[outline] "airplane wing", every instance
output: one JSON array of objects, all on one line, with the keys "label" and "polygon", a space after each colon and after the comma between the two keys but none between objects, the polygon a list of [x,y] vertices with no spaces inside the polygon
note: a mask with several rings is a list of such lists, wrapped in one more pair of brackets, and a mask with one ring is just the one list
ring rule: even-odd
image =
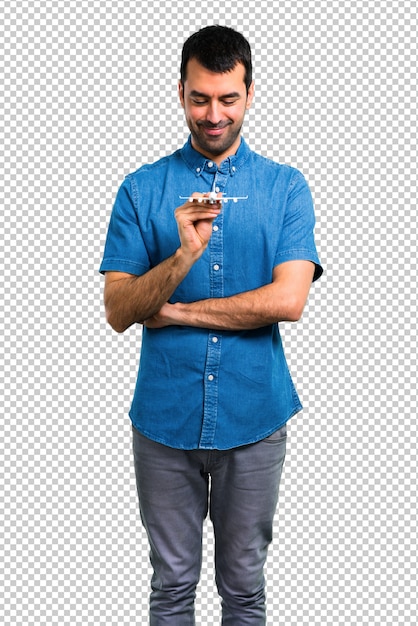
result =
[{"label": "airplane wing", "polygon": [[210,192],[208,196],[204,197],[193,198],[192,196],[179,196],[180,199],[184,200],[188,200],[191,202],[196,200],[200,203],[206,203],[213,204],[217,202],[222,202],[220,203],[225,204],[229,201],[237,202],[240,200],[247,200],[249,196],[223,196],[218,198],[216,192]]}]

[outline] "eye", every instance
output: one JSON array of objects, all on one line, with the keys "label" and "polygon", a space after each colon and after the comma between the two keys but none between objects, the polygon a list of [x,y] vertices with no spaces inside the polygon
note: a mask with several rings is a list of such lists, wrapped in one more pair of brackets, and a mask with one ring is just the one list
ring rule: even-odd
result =
[{"label": "eye", "polygon": [[196,99],[192,99],[192,103],[197,106],[202,106],[206,104],[207,103],[206,100]]},{"label": "eye", "polygon": [[230,106],[235,105],[238,99],[234,98],[235,99],[226,99],[221,102],[226,106]]}]

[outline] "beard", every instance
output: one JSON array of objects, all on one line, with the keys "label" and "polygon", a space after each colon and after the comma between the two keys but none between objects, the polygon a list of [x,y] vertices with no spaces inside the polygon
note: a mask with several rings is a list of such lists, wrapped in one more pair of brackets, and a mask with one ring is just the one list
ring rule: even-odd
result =
[{"label": "beard", "polygon": [[[231,148],[237,140],[241,132],[243,121],[235,122],[224,122],[214,125],[207,122],[200,122],[194,123],[188,120],[187,123],[193,139],[193,145],[197,150],[210,155],[216,157],[225,153]],[[211,136],[205,130],[215,130],[218,129],[223,129],[222,134]]]}]

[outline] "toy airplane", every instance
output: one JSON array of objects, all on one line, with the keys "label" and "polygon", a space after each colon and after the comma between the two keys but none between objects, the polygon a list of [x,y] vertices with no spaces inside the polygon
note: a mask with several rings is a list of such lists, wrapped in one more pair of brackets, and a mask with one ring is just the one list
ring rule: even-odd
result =
[{"label": "toy airplane", "polygon": [[230,197],[226,196],[218,197],[216,191],[211,191],[208,196],[204,197],[180,196],[179,197],[180,199],[192,201],[196,200],[200,203],[206,203],[213,204],[219,202],[225,204],[229,201],[238,202],[238,200],[244,200],[248,199],[248,195],[244,197],[232,196]]}]

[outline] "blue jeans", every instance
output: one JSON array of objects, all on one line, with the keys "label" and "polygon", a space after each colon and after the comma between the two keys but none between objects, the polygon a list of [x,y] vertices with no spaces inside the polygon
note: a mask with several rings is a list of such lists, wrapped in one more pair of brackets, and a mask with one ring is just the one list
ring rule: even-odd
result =
[{"label": "blue jeans", "polygon": [[280,479],[286,450],[286,425],[269,437],[257,443],[225,451],[211,450],[182,450],[170,448],[150,440],[133,428],[133,449],[141,518],[147,533],[150,545],[150,557],[154,572],[151,580],[150,613],[150,626],[195,626],[194,608],[195,592],[200,576],[202,556],[202,530],[204,520],[209,510],[214,529],[216,584],[222,600],[222,626],[264,626],[266,622],[264,568],[268,547],[272,539],[273,519],[277,503]]}]

